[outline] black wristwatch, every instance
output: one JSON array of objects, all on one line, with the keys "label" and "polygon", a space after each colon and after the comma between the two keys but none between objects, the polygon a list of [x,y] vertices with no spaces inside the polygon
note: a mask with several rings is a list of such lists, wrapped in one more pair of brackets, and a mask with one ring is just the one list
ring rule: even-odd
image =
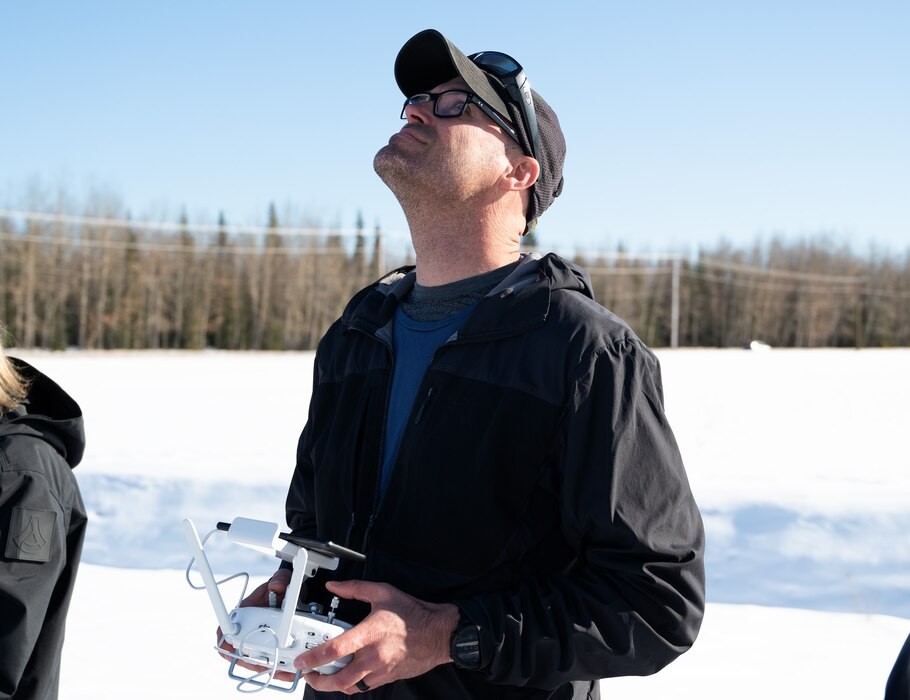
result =
[{"label": "black wristwatch", "polygon": [[463,615],[452,634],[450,642],[450,655],[457,668],[468,670],[480,670],[483,666],[483,662],[480,635],[480,628]]}]

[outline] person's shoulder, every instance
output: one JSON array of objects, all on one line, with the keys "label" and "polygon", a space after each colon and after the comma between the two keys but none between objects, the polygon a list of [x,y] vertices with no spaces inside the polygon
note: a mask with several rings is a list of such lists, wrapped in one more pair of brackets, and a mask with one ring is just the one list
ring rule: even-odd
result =
[{"label": "person's shoulder", "polygon": [[38,432],[25,430],[14,432],[0,431],[0,491],[4,490],[4,484],[14,483],[21,496],[18,501],[42,504],[55,508],[59,506],[65,512],[82,509],[81,492],[71,466],[64,455],[59,452],[60,446],[53,444]]},{"label": "person's shoulder", "polygon": [[16,472],[29,471],[38,472],[48,475],[59,470],[65,470],[68,474],[72,470],[57,449],[52,445],[37,431],[25,427],[21,427],[13,431],[7,430],[0,430],[0,469],[6,472]]},{"label": "person's shoulder", "polygon": [[596,300],[588,273],[582,266],[550,253],[540,260],[541,272],[551,279],[551,295],[546,325],[551,333],[566,339],[567,343],[576,346],[576,352],[596,353],[608,351],[616,355],[634,354],[649,357],[654,354],[623,318]]},{"label": "person's shoulder", "polygon": [[557,327],[564,333],[569,333],[599,344],[631,343],[636,345],[642,344],[640,338],[626,321],[616,313],[602,305],[591,296],[578,290],[564,289],[555,289],[551,295],[548,322]]},{"label": "person's shoulder", "polygon": [[647,346],[630,326],[620,317],[591,299],[577,294],[556,294],[551,305],[551,313],[548,324],[554,334],[566,339],[567,356],[573,358],[579,371],[586,366],[592,367],[603,360],[618,367],[630,362],[637,366],[650,367],[656,365],[657,359],[651,348]]},{"label": "person's shoulder", "polygon": [[592,297],[573,290],[553,290],[550,309],[552,318],[562,323],[581,328],[587,328],[603,336],[619,340],[637,339],[637,335],[623,318],[599,303]]}]

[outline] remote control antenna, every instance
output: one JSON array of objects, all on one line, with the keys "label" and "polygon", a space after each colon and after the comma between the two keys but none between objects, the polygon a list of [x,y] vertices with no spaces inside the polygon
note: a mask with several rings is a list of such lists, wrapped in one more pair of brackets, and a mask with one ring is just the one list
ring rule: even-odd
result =
[{"label": "remote control antenna", "polygon": [[186,538],[193,551],[198,570],[202,577],[208,594],[216,614],[223,635],[234,634],[239,631],[239,626],[232,622],[219,591],[215,578],[204,551],[203,545],[193,522],[189,519],[185,519],[183,523]]},{"label": "remote control antenna", "polygon": [[330,624],[334,621],[336,614],[336,610],[339,604],[340,604],[340,600],[338,596],[333,596],[333,597],[330,603],[330,610],[327,616],[327,620]]}]

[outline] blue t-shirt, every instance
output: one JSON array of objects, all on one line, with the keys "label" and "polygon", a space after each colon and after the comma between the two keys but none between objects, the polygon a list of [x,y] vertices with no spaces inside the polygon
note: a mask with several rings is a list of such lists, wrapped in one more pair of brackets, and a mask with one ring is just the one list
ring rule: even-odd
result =
[{"label": "blue t-shirt", "polygon": [[399,446],[424,376],[436,350],[455,333],[459,330],[477,304],[474,304],[453,315],[438,321],[423,322],[411,319],[400,308],[396,311],[393,333],[394,365],[392,387],[386,424],[380,483],[380,494],[384,493],[397,455]]}]

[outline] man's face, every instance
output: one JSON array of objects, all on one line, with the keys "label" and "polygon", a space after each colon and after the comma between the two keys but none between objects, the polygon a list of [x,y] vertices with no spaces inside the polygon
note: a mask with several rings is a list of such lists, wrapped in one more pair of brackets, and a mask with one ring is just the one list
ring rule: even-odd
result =
[{"label": "man's face", "polygon": [[[374,169],[404,204],[403,198],[424,197],[466,199],[492,184],[509,164],[508,151],[512,140],[474,104],[469,103],[460,118],[442,118],[435,116],[433,102],[406,106],[407,123],[377,154],[374,160]],[[435,94],[448,90],[468,90],[467,84],[460,77],[434,87],[430,92]]]}]

